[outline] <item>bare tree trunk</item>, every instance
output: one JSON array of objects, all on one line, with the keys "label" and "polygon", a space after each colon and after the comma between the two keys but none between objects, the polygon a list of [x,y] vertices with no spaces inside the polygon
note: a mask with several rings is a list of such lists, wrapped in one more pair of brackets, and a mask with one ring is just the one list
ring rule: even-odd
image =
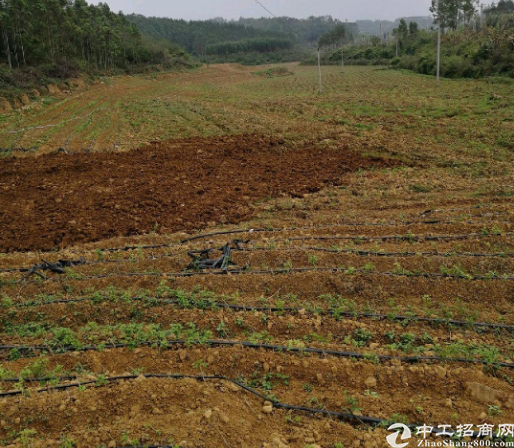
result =
[{"label": "bare tree trunk", "polygon": [[21,33],[21,31],[19,37],[20,41],[22,54],[23,63],[25,67],[27,65],[26,62],[25,52],[23,43],[23,39]]},{"label": "bare tree trunk", "polygon": [[8,35],[6,27],[5,29],[4,27],[3,32],[4,46],[6,51],[9,68],[11,69],[13,68],[12,66],[11,53]]},{"label": "bare tree trunk", "polygon": [[27,66],[26,65],[26,62],[24,46],[23,41],[22,33],[20,25],[20,21],[19,14],[17,11],[17,15],[16,19],[17,23],[18,37],[20,44],[22,56],[23,65]]},{"label": "bare tree trunk", "polygon": [[13,50],[16,62],[18,68],[20,68],[20,63],[18,55],[18,51],[16,41],[16,32],[13,28],[13,40],[12,38],[13,44]]}]

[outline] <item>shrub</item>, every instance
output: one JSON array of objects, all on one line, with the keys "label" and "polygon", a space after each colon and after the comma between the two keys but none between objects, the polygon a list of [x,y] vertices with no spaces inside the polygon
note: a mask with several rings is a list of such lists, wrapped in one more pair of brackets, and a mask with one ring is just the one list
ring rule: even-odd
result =
[{"label": "shrub", "polygon": [[446,59],[443,67],[442,68],[442,75],[449,78],[466,77],[475,77],[479,72],[478,67],[474,67],[471,60],[465,58],[461,56],[455,56],[451,56]]},{"label": "shrub", "polygon": [[[452,78],[463,77],[473,78],[485,76],[501,76],[514,77],[514,21],[512,25],[509,18],[505,18],[494,27],[484,29],[480,31],[473,31],[467,28],[449,32],[443,36],[443,49],[441,69],[441,76]],[[400,57],[395,57],[396,52],[395,43],[384,46],[352,46],[344,47],[345,62],[349,65],[389,65],[396,68],[412,70],[425,75],[436,75],[436,34],[428,31],[419,31],[415,39],[410,40],[400,48]],[[322,58],[323,64],[339,64],[341,60],[341,48]],[[309,64],[317,64],[317,57],[313,55],[303,62]]]}]

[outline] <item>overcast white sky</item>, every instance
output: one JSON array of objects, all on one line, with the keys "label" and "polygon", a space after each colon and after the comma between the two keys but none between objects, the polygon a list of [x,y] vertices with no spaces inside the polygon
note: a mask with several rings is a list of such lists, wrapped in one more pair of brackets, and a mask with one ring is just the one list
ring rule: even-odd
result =
[{"label": "overcast white sky", "polygon": [[[359,19],[380,19],[393,20],[400,17],[413,16],[428,16],[431,0],[259,0],[277,16],[287,16],[299,18],[305,18],[312,15],[331,15],[335,18],[352,21]],[[191,20],[204,20],[216,17],[223,17],[229,19],[236,19],[240,17],[255,17],[270,16],[253,0],[104,0],[114,12],[122,11],[126,13],[137,13],[149,16],[180,18]]]}]

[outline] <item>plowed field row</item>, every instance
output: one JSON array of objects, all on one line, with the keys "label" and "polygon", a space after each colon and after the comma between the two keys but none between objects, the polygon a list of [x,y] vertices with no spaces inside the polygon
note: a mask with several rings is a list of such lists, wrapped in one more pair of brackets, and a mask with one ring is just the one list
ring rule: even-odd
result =
[{"label": "plowed field row", "polygon": [[[12,448],[113,448],[163,445],[178,448],[383,448],[392,422],[413,425],[505,424],[514,419],[514,238],[512,126],[513,86],[485,81],[443,81],[438,88],[430,78],[376,68],[327,68],[325,94],[315,95],[317,74],[312,67],[288,66],[295,75],[267,80],[251,73],[255,70],[228,65],[205,68],[192,73],[112,79],[66,99],[60,98],[0,120],[0,138],[16,157],[0,161],[0,446]],[[227,243],[231,248],[229,269],[186,269],[195,257],[217,259]],[[46,263],[77,261],[60,269]],[[69,153],[48,154],[65,145]],[[19,147],[36,149],[29,153],[16,152]]]}]

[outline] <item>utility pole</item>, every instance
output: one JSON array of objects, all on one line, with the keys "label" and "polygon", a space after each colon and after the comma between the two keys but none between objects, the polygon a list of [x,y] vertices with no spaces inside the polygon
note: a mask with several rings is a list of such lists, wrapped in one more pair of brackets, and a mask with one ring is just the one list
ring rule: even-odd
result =
[{"label": "utility pole", "polygon": [[438,85],[440,82],[440,74],[441,52],[441,25],[440,4],[440,0],[437,0],[437,7],[438,27],[438,31],[437,52],[437,72],[436,77]]},{"label": "utility pole", "polygon": [[398,40],[398,36],[396,36],[396,56],[398,59],[399,55]]},{"label": "utility pole", "polygon": [[345,64],[344,63],[344,47],[341,47],[341,51],[342,63],[342,72],[344,73]]},{"label": "utility pole", "polygon": [[322,94],[322,80],[321,63],[321,59],[320,48],[318,48],[318,64],[319,82],[319,93]]}]

